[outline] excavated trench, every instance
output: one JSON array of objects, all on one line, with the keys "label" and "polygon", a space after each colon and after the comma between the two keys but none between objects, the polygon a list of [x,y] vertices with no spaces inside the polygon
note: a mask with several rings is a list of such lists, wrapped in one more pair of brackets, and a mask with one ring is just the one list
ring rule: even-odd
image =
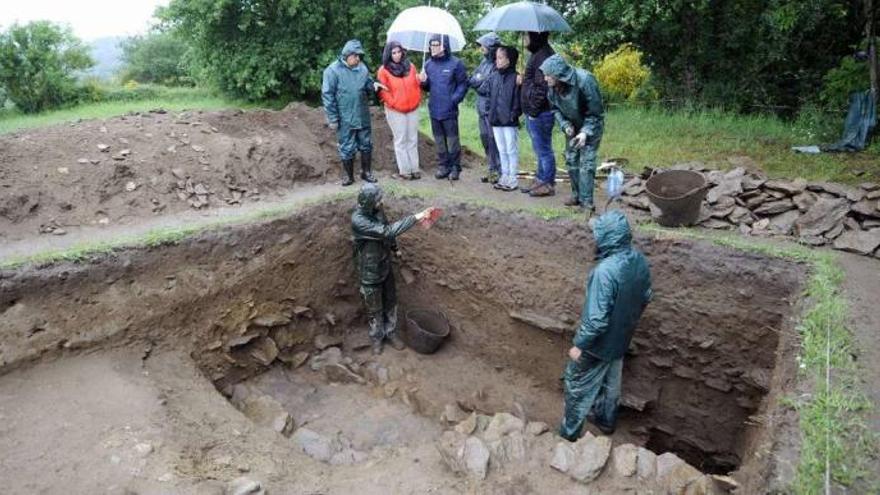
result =
[{"label": "excavated trench", "polygon": [[[0,359],[5,371],[47,355],[60,355],[84,348],[147,345],[146,354],[162,348],[187,348],[205,375],[225,394],[236,384],[256,380],[270,361],[289,363],[303,352],[313,353],[316,335],[340,336],[347,342],[364,334],[365,326],[351,260],[348,201],[320,204],[281,220],[206,233],[172,246],[124,251],[86,263],[0,271]],[[622,412],[615,440],[637,443],[659,453],[672,451],[705,473],[735,473],[746,486],[763,486],[776,468],[768,455],[791,441],[792,413],[778,400],[793,388],[797,339],[791,320],[805,271],[802,265],[696,242],[638,236],[635,243],[650,259],[656,297],[645,313],[625,363]],[[388,351],[381,358],[384,365],[401,369],[420,387],[419,413],[435,418],[449,402],[482,412],[518,410],[532,419],[557,425],[562,405],[560,373],[583,299],[583,286],[595,252],[589,232],[573,221],[550,221],[464,204],[447,204],[445,217],[431,230],[414,229],[399,240],[403,254],[395,266],[402,309],[433,308],[445,310],[453,326],[452,337],[435,356]],[[393,218],[423,206],[416,200],[392,200],[388,213]],[[279,353],[260,351],[270,340]]]}]

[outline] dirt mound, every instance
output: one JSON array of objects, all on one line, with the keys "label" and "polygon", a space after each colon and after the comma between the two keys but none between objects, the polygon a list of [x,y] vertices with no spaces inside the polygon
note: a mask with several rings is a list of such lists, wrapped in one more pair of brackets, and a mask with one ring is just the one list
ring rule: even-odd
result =
[{"label": "dirt mound", "polygon": [[[280,112],[269,110],[167,113],[160,109],[107,119],[87,121],[15,133],[0,138],[0,239],[13,240],[33,236],[39,233],[63,235],[70,226],[113,224],[194,208],[199,209],[250,202],[304,184],[338,180],[339,169],[334,132],[326,127],[321,109],[293,103]],[[374,168],[380,171],[396,171],[391,134],[380,110],[373,108]],[[433,168],[435,154],[428,138],[421,139],[422,168]],[[475,159],[469,154],[465,158],[466,167]]]}]

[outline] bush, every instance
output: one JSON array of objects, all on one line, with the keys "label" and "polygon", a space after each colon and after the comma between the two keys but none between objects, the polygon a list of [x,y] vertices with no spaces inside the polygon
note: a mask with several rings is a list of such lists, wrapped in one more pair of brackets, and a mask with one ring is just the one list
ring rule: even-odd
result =
[{"label": "bush", "polygon": [[823,87],[819,96],[822,106],[828,111],[844,111],[847,107],[851,93],[870,89],[869,63],[857,61],[851,57],[847,57],[836,67],[827,72],[823,78]]},{"label": "bush", "polygon": [[76,72],[89,68],[94,64],[88,53],[88,49],[73,35],[69,28],[61,27],[47,21],[36,21],[23,26],[14,24],[0,35],[0,85],[5,88],[8,98],[14,102],[17,108],[26,113],[34,113],[64,105],[76,101],[79,95],[75,77]]},{"label": "bush", "polygon": [[184,63],[184,55],[187,49],[186,45],[168,32],[156,32],[143,36],[135,36],[127,39],[120,44],[123,51],[123,60],[125,65],[121,71],[121,78],[123,82],[132,81],[175,86],[182,85],[191,86],[193,82]]},{"label": "bush", "polygon": [[650,71],[642,62],[642,54],[630,44],[624,44],[613,52],[605,56],[594,68],[593,72],[599,82],[604,96],[610,101],[645,99],[650,97],[651,90],[649,86],[650,76]]}]

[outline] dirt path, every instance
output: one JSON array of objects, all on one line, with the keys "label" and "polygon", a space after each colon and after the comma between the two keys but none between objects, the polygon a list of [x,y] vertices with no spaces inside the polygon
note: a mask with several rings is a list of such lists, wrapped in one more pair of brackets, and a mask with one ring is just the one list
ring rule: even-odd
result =
[{"label": "dirt path", "polygon": [[[864,390],[875,406],[869,419],[869,430],[880,434],[880,346],[880,314],[877,304],[880,293],[880,262],[873,259],[842,253],[838,259],[845,272],[844,291],[849,307],[851,330],[855,338],[856,356],[861,369],[866,373],[863,379]],[[880,457],[875,457],[871,465],[875,474],[880,472]]]}]

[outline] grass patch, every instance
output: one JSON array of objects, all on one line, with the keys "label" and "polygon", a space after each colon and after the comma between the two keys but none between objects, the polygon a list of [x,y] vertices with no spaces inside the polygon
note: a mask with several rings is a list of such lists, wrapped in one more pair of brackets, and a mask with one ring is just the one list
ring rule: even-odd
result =
[{"label": "grass patch", "polygon": [[[644,166],[663,167],[678,163],[698,161],[714,168],[731,168],[728,158],[746,156],[753,160],[772,177],[801,177],[811,180],[827,180],[850,183],[880,179],[880,146],[873,146],[863,153],[805,155],[792,152],[790,146],[822,143],[817,138],[794,122],[788,122],[772,116],[756,115],[740,115],[718,111],[666,111],[658,109],[615,106],[607,110],[605,131],[599,151],[600,158],[624,157],[630,160],[629,169],[633,172],[640,172]],[[476,112],[467,102],[461,105],[459,119],[462,144],[482,155]],[[520,165],[521,170],[534,170],[536,161],[524,124],[519,133]],[[557,125],[553,139],[558,169],[564,169],[563,149],[564,143],[563,136]],[[431,135],[427,110],[422,108],[421,131]]]},{"label": "grass patch", "polygon": [[114,117],[131,112],[141,112],[157,108],[163,108],[170,111],[180,111],[188,109],[197,109],[212,110],[217,109],[251,107],[255,105],[242,102],[229,100],[202,89],[194,88],[173,88],[162,91],[159,97],[133,101],[112,101],[88,104],[36,114],[23,114],[14,109],[0,109],[0,134],[13,132],[18,130],[35,128],[74,121]]}]

